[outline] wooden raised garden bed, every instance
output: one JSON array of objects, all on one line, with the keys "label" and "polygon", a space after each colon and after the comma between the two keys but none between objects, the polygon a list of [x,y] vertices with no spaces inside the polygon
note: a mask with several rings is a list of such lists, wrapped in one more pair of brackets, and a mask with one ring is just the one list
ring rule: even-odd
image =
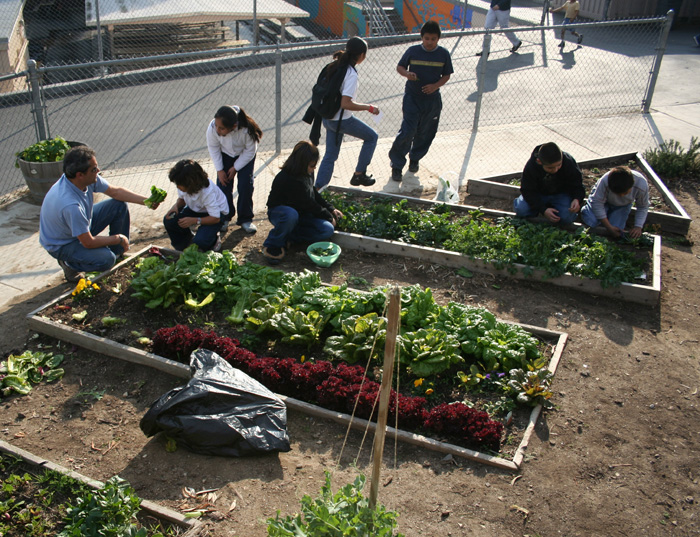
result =
[{"label": "wooden raised garden bed", "polygon": [[[630,153],[580,162],[579,163],[580,168],[596,167],[616,164],[622,162],[635,161],[640,170],[648,179],[651,188],[655,189],[671,212],[663,212],[652,210],[648,212],[646,224],[659,226],[661,231],[686,235],[692,220],[674,196],[640,153]],[[507,174],[477,179],[468,179],[466,185],[466,191],[469,195],[512,200],[519,196],[519,186],[507,183],[522,176],[522,171]],[[635,210],[633,206],[630,218],[634,218]]]},{"label": "wooden raised garden bed", "polygon": [[[661,238],[655,234],[651,255],[651,275],[647,275],[648,284],[634,283],[623,283],[617,287],[603,287],[599,281],[567,274],[553,278],[547,277],[545,271],[532,269],[521,264],[513,265],[518,271],[512,272],[506,268],[498,269],[491,263],[473,258],[456,252],[344,232],[336,232],[332,240],[343,248],[359,250],[365,252],[411,257],[454,268],[465,268],[475,272],[491,274],[522,280],[537,281],[584,292],[593,295],[609,297],[652,306],[658,304],[661,288]],[[377,199],[382,198],[397,202],[406,198],[400,195],[363,191],[338,187],[330,187],[333,192],[346,192],[356,197]],[[513,213],[460,204],[449,204],[450,208],[458,214],[477,210],[488,216],[513,216]],[[437,202],[411,197],[411,203],[428,208],[435,206]]]},{"label": "wooden raised garden bed", "polygon": [[[37,456],[27,451],[0,440],[0,451],[9,455],[23,460],[26,464],[42,470],[50,470],[60,473],[85,484],[94,489],[100,489],[104,487],[104,483],[89,478],[81,474],[66,468],[46,459]],[[201,522],[186,517],[176,511],[147,500],[141,500],[141,512],[183,529],[182,537],[194,537],[202,534],[205,528]]]},{"label": "wooden raised garden bed", "polygon": [[[92,334],[52,320],[42,314],[70,296],[71,290],[26,315],[30,329],[104,355],[147,366],[184,379],[190,379],[190,366],[109,339]],[[542,408],[540,404],[532,409],[519,446],[510,460],[448,443],[438,441],[419,435],[388,427],[387,436],[428,449],[450,454],[509,470],[517,470],[522,464],[526,450]],[[329,419],[357,429],[374,431],[377,424],[339,412],[332,411],[287,396],[279,395],[289,408],[321,418]],[[554,375],[561,358],[568,337],[567,333],[511,322],[534,335],[546,340],[553,350],[547,369]],[[147,247],[94,279],[98,281],[107,277],[114,272],[134,262],[151,247]],[[176,252],[161,249],[166,254],[176,254]]]}]

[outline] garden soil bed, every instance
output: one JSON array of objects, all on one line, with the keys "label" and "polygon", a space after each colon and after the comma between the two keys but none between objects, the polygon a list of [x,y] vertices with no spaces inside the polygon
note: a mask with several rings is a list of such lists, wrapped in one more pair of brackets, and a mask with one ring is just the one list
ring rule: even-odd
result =
[{"label": "garden soil bed", "polygon": [[[476,272],[563,287],[598,296],[649,305],[658,303],[661,287],[661,238],[657,235],[653,235],[653,245],[649,248],[635,248],[620,243],[619,247],[630,251],[644,262],[643,276],[632,281],[616,286],[603,286],[600,281],[565,273],[556,277],[549,277],[543,269],[533,269],[523,264],[515,263],[512,267],[498,268],[493,263],[451,251],[351,233],[338,232],[333,240],[345,249],[367,252],[380,252],[385,254],[400,255],[430,263],[458,269],[462,268]],[[331,188],[331,191],[354,197],[354,201],[360,204],[368,204],[373,200],[380,199],[388,203],[396,203],[404,198],[395,194],[369,193],[347,188]],[[434,208],[439,202],[428,200],[408,198],[406,208],[416,211],[422,211]],[[463,216],[477,208],[458,204],[449,204],[454,215]],[[496,210],[483,208],[484,217],[492,219],[505,215]]]},{"label": "garden soil bed", "polygon": [[[485,307],[501,318],[567,332],[570,337],[554,382],[556,408],[545,412],[528,447],[522,469],[516,474],[399,443],[387,442],[378,501],[399,512],[400,529],[405,535],[491,537],[624,535],[647,536],[690,536],[699,534],[700,448],[698,438],[700,373],[697,324],[700,320],[700,252],[691,242],[700,229],[695,220],[685,245],[669,243],[663,248],[664,286],[656,307],[637,306],[538,283],[480,274],[464,279],[441,265],[394,256],[344,251],[337,263],[319,272],[326,283],[362,278],[372,285],[387,283],[429,286],[441,301],[453,300]],[[369,442],[331,421],[289,411],[288,427],[293,449],[287,453],[235,459],[202,456],[179,450],[169,454],[162,438],[147,439],[137,426],[142,415],[161,394],[182,383],[181,379],[34,334],[26,329],[25,316],[70,288],[57,277],[44,292],[19,298],[0,318],[3,354],[39,347],[66,354],[64,378],[55,384],[38,384],[28,396],[0,400],[0,430],[4,440],[103,482],[117,473],[130,482],[140,496],[177,509],[193,504],[183,497],[182,488],[217,489],[216,510],[203,519],[213,536],[263,537],[266,533],[264,520],[279,510],[285,515],[297,512],[303,494],[318,495],[326,468],[333,471],[333,489],[354,479],[358,468],[369,475]],[[227,235],[224,246],[256,263],[264,262],[259,250],[270,226],[261,220],[258,233],[250,237],[235,229]],[[689,184],[673,192],[696,220],[700,215],[699,192]],[[282,265],[285,270],[314,269],[302,249],[294,249]],[[161,232],[141,235],[142,245],[153,243],[169,246]],[[99,400],[87,394],[105,392]]]},{"label": "garden soil bed", "polygon": [[[58,338],[67,343],[101,352],[107,355],[148,366],[189,380],[189,357],[183,357],[179,363],[151,354],[149,345],[140,345],[137,340],[141,336],[151,337],[158,329],[179,324],[214,332],[219,336],[234,338],[247,343],[245,347],[258,355],[280,358],[292,357],[298,360],[303,355],[307,358],[325,359],[321,344],[307,349],[274,340],[275,335],[257,339],[251,333],[225,322],[224,318],[229,312],[210,306],[196,313],[181,306],[164,309],[145,309],[143,301],[133,297],[130,283],[137,258],[132,257],[95,281],[103,290],[89,299],[75,302],[68,292],[29,316],[30,327],[41,333]],[[530,436],[542,409],[522,406],[514,410],[510,423],[506,425],[504,435],[508,439],[500,453],[496,454],[461,448],[439,438],[433,439],[409,433],[391,428],[390,436],[417,445],[507,469],[516,470],[521,465]],[[566,343],[566,334],[536,327],[524,326],[541,341],[542,352],[549,362],[548,369],[555,373]],[[288,408],[308,413],[313,416],[329,418],[357,429],[375,428],[364,420],[322,408],[285,396]],[[107,316],[118,317],[126,321],[107,328],[100,321]],[[85,311],[88,316],[77,322],[71,315]],[[445,398],[431,402],[430,407],[442,402],[454,402],[445,394]],[[484,396],[473,394],[469,397],[477,405]],[[166,256],[174,260],[178,253],[162,249]],[[148,256],[147,248],[143,248],[138,257]],[[377,371],[374,380],[380,382],[381,373]],[[411,396],[411,392],[404,389],[405,394]]]}]

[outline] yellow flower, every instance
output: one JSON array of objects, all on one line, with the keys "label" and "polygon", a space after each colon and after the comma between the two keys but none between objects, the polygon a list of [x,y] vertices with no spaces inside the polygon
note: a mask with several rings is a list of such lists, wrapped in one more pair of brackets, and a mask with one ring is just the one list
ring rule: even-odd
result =
[{"label": "yellow flower", "polygon": [[435,392],[434,391],[432,388],[430,388],[425,391],[426,396],[427,395],[431,395]]},{"label": "yellow flower", "polygon": [[418,387],[422,385],[424,381],[424,378],[419,378],[414,381],[414,387]]},{"label": "yellow flower", "polygon": [[305,357],[306,356],[302,355],[300,360],[302,364],[303,363],[305,362]]}]

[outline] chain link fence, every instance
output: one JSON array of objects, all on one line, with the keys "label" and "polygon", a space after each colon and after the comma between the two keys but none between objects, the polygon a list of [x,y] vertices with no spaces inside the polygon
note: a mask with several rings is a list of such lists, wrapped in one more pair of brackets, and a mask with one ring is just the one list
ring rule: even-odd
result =
[{"label": "chain link fence", "polygon": [[[41,138],[60,135],[69,140],[85,142],[96,149],[101,167],[108,170],[150,167],[166,168],[183,157],[205,161],[213,174],[205,141],[205,129],[221,104],[239,104],[264,129],[257,166],[309,136],[309,126],[300,120],[310,102],[311,88],[319,71],[346,40],[302,42],[271,45],[226,47],[142,57],[127,57],[101,62],[40,66],[25,72],[0,77],[0,84],[13,84],[17,89],[0,94],[0,121],[4,125],[0,156],[5,163],[14,163],[14,153]],[[511,28],[523,43],[517,54],[509,53],[511,44],[500,30],[445,31],[439,43],[451,52],[455,73],[442,91],[443,107],[438,137],[466,146],[478,129],[498,126],[509,127],[517,137],[517,125],[561,119],[571,120],[638,114],[650,99],[655,69],[668,27],[667,18],[576,24],[577,31],[585,35],[582,47],[569,40],[563,50],[559,48],[561,25]],[[370,49],[366,61],[359,67],[360,83],[358,101],[378,105],[385,115],[378,126],[360,112],[360,118],[375,126],[381,139],[375,155],[386,154],[401,123],[404,79],[396,73],[396,65],[406,48],[421,38],[414,34],[368,38]],[[0,196],[24,186],[20,171],[13,169],[0,179]],[[239,23],[238,37],[251,38],[249,23],[243,32]],[[343,150],[339,159],[355,159],[352,152]],[[270,185],[258,185],[266,192]],[[227,30],[235,35],[235,25]]]}]

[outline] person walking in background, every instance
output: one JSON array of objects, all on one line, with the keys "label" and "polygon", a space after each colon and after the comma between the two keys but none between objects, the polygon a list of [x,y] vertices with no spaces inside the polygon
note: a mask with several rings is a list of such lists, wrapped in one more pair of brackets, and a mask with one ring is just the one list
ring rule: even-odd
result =
[{"label": "person walking in background", "polygon": [[[229,206],[224,192],[211,180],[198,162],[187,159],[178,161],[169,172],[169,180],[176,185],[178,192],[178,199],[165,216],[163,222],[170,239],[172,247],[176,250],[182,251],[193,242],[203,251],[213,250],[217,251],[222,247],[219,232],[225,219],[228,214]],[[190,228],[194,226],[198,226],[194,236]]]},{"label": "person walking in background", "polygon": [[541,214],[552,223],[559,224],[569,224],[575,221],[580,210],[585,196],[582,173],[575,159],[570,154],[563,152],[553,141],[536,147],[524,168],[521,183],[521,195],[513,201],[516,216],[522,218],[532,217]]},{"label": "person walking in background", "polygon": [[600,224],[604,226],[613,237],[617,238],[625,236],[625,226],[633,204],[636,208],[634,225],[628,233],[631,238],[640,238],[649,210],[649,188],[647,180],[640,172],[631,170],[626,166],[618,166],[606,173],[598,180],[581,212],[581,218],[584,224],[589,227],[594,227]]},{"label": "person walking in background", "polygon": [[[130,218],[127,203],[143,204],[146,198],[123,187],[112,186],[101,177],[94,150],[86,146],[77,146],[66,152],[63,162],[64,174],[51,188],[45,197],[40,212],[39,242],[49,254],[57,260],[67,281],[76,282],[85,277],[85,272],[101,272],[112,269],[117,259],[130,248],[129,238]],[[103,193],[111,198],[94,204],[94,193]],[[109,236],[98,235],[109,227]],[[155,209],[160,205],[156,203],[149,208]]]},{"label": "person walking in background", "polygon": [[[555,13],[566,9],[563,25],[566,26],[572,24],[579,14],[580,8],[580,3],[576,0],[569,0],[559,7],[550,9],[550,13]],[[581,44],[583,40],[583,35],[570,28],[569,32],[577,37],[577,44]],[[559,46],[562,50],[565,45],[565,39],[566,28],[562,28],[561,33],[561,41]]]},{"label": "person walking in background", "polygon": [[313,173],[319,158],[319,152],[316,146],[308,141],[300,141],[295,146],[292,152],[273,181],[267,203],[268,209],[268,217],[273,226],[263,244],[262,252],[270,264],[278,264],[286,254],[285,249],[289,241],[311,243],[330,239],[334,232],[334,227],[343,214],[324,199],[314,187],[313,180]]},{"label": "person walking in background", "polygon": [[[495,29],[497,25],[504,29],[509,28],[509,23],[511,4],[511,0],[491,0],[489,9],[486,16],[484,28],[488,30]],[[511,31],[505,33],[505,35],[512,44],[511,53],[515,53],[522,45],[522,41]],[[481,56],[483,52],[479,52],[476,56]]]},{"label": "person walking in background", "polygon": [[441,33],[440,25],[435,21],[429,20],[421,27],[421,43],[408,48],[397,65],[397,72],[407,79],[402,107],[403,117],[400,129],[389,152],[393,180],[401,181],[407,153],[409,156],[409,171],[416,174],[419,170],[419,162],[427,153],[437,132],[442,108],[440,89],[450,78],[453,71],[450,53],[438,44]]},{"label": "person walking in background", "polygon": [[[254,164],[258,146],[263,134],[258,124],[239,107],[225,105],[218,109],[206,132],[207,146],[217,174],[217,184],[225,194],[229,209],[222,229],[227,229],[229,221],[237,214],[237,223],[246,233],[254,233],[258,230],[253,222]],[[233,203],[233,186],[235,177],[238,176],[238,192],[237,208]]]},{"label": "person walking in background", "polygon": [[328,67],[327,77],[332,77],[334,72],[339,69],[347,71],[341,87],[341,108],[332,119],[323,119],[323,124],[326,130],[326,144],[325,153],[318,171],[315,185],[318,190],[323,190],[330,182],[343,139],[345,133],[363,141],[355,171],[350,181],[352,186],[372,186],[376,181],[372,176],[365,173],[372,159],[377,144],[378,136],[375,130],[365,123],[354,116],[353,111],[367,111],[375,115],[379,114],[379,108],[373,105],[355,102],[358,91],[359,84],[357,68],[366,58],[368,47],[366,42],[358,37],[353,37],[347,42],[345,51],[340,51],[334,54],[334,60]]}]

